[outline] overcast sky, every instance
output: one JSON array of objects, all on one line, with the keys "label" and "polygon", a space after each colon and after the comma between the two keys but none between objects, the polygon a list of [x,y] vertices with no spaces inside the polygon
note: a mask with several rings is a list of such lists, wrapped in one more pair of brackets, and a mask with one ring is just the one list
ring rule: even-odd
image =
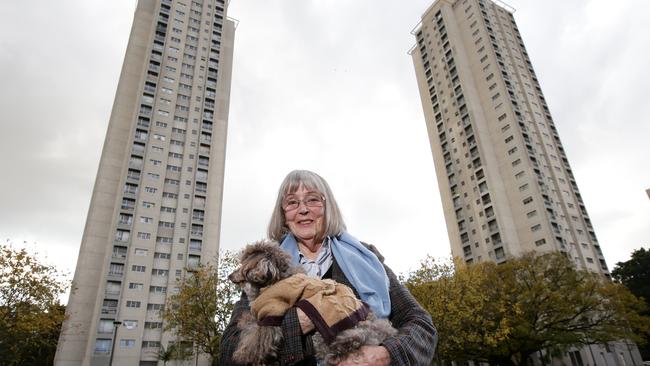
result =
[{"label": "overcast sky", "polygon": [[[410,32],[432,0],[387,1],[383,0],[232,0],[228,15],[240,21],[236,33],[227,151],[221,246],[232,250],[264,236],[277,188],[290,169],[313,169],[329,181],[352,234],[376,245],[397,273],[413,269],[426,254],[447,258],[450,251],[413,65],[407,51],[415,42]],[[135,7],[136,1],[40,0],[32,2],[10,1],[3,5],[0,22],[0,236],[21,246],[24,241],[66,272],[74,271],[90,198]],[[648,97],[650,54],[650,27],[647,22],[650,1],[566,1],[512,0],[516,19],[610,268],[628,258],[633,249],[650,246],[650,202],[644,190],[650,187],[650,103]]]}]

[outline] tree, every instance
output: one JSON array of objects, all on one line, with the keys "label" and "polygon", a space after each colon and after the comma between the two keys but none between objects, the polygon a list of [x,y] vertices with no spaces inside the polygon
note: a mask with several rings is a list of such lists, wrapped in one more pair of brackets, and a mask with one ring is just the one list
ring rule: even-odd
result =
[{"label": "tree", "polygon": [[[650,307],[650,250],[641,248],[632,252],[631,258],[627,261],[623,262],[618,262],[612,272],[612,276],[617,282],[621,283],[629,289],[635,296],[643,298],[647,305]],[[650,337],[645,337],[645,345],[640,345],[639,349],[643,359],[650,359]],[[650,316],[650,311],[645,311],[644,315]]]},{"label": "tree", "polygon": [[436,356],[439,364],[445,359],[450,361],[481,360],[492,351],[512,332],[505,312],[510,308],[504,302],[506,298],[499,298],[494,285],[497,281],[495,266],[492,262],[473,266],[466,266],[456,261],[456,271],[450,262],[436,263],[432,257],[428,257],[421,264],[420,268],[411,274],[406,284],[410,291],[424,308],[432,315],[438,333],[442,335],[439,341]]},{"label": "tree", "polygon": [[163,361],[163,365],[167,365],[168,362],[174,360],[185,360],[189,359],[192,355],[191,349],[191,345],[187,346],[181,343],[175,343],[171,342],[166,346],[161,346],[158,352],[158,360]]},{"label": "tree", "polygon": [[465,360],[470,359],[504,365],[512,364],[525,365],[529,363],[532,355],[543,350],[552,355],[558,354],[576,346],[627,339],[639,340],[638,334],[647,333],[650,328],[650,319],[640,314],[644,309],[644,304],[624,287],[587,271],[577,270],[571,261],[559,252],[542,255],[528,254],[500,265],[488,262],[467,265],[457,261],[455,272],[432,262],[425,262],[421,268],[410,276],[407,285],[416,297],[430,312],[442,336],[439,345],[439,357],[443,360]]},{"label": "tree", "polygon": [[0,356],[0,365],[35,365],[52,364],[60,331],[65,315],[65,307],[59,303],[59,297],[66,291],[68,284],[54,266],[43,264],[36,257],[24,249],[16,250],[7,242],[0,244]]},{"label": "tree", "polygon": [[218,358],[221,337],[229,321],[234,305],[240,294],[240,289],[227,279],[228,275],[236,268],[238,262],[234,253],[227,251],[220,254],[217,268],[210,265],[202,265],[195,269],[190,271],[180,284],[178,292],[168,298],[163,315],[165,322],[165,329],[171,331],[179,341],[191,342],[197,350],[208,355],[214,359]]}]

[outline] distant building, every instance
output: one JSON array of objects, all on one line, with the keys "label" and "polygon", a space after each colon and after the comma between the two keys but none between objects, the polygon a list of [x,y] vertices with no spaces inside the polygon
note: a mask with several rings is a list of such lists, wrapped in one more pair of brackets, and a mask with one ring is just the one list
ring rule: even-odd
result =
[{"label": "distant building", "polygon": [[646,189],[646,193],[650,199],[650,188],[648,189]]},{"label": "distant building", "polygon": [[[67,306],[67,316],[54,363],[61,366],[84,365],[108,365],[111,350],[114,346],[113,365],[158,365],[158,351],[175,339],[165,332],[160,313],[168,294],[173,293],[186,268],[214,260],[218,254],[227,127],[235,24],[226,18],[227,4],[222,0],[138,0],[137,6],[95,183],[74,277],[74,289]],[[199,364],[208,365],[206,357],[199,357]],[[122,322],[118,325],[114,339],[114,322]]]},{"label": "distant building", "polygon": [[[500,263],[528,252],[563,252],[580,267],[610,278],[607,265],[554,122],[513,16],[514,8],[487,0],[437,0],[429,7],[413,32],[417,43],[411,51],[421,98],[453,256],[461,258],[467,262],[492,261]],[[637,350],[634,356],[623,347],[616,347],[614,356],[604,350],[602,359],[598,360],[586,350],[570,352],[572,364],[592,363],[619,365],[641,363]]]}]

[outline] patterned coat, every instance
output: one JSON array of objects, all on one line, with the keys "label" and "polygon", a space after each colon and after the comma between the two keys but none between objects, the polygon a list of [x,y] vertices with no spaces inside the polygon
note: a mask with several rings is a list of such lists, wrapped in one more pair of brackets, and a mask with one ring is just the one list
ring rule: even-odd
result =
[{"label": "patterned coat", "polygon": [[[395,336],[385,340],[382,345],[388,350],[391,360],[391,365],[429,365],[433,357],[437,342],[437,333],[430,316],[417,302],[407,289],[400,283],[394,273],[384,265],[390,282],[389,293],[391,304],[391,312],[389,319],[399,333]],[[311,335],[302,335],[296,309],[292,308],[286,313],[281,325],[284,338],[280,351],[280,361],[281,365],[310,366],[316,365]],[[237,326],[237,321],[244,312],[250,311],[249,302],[243,294],[241,299],[236,303],[230,322],[225,331],[221,340],[220,365],[237,365],[232,359],[239,340],[239,330]],[[333,279],[352,288],[358,298],[358,294],[346,277],[334,258],[333,264],[325,277]],[[383,258],[372,245],[364,244],[376,254],[383,263]]]}]

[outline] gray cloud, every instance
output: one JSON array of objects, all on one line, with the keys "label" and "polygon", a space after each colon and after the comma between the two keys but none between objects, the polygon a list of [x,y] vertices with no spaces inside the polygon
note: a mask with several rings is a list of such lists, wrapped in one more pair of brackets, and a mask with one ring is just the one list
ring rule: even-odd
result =
[{"label": "gray cloud", "polygon": [[[356,237],[377,244],[397,272],[413,268],[426,253],[448,257],[450,250],[411,58],[405,53],[415,41],[409,33],[431,1],[415,0],[398,4],[383,0],[330,0],[290,1],[234,0],[228,14],[240,21],[236,36],[226,170],[222,235],[222,247],[236,248],[263,236],[279,183],[288,171],[299,168],[313,169],[328,179],[342,207],[350,230]],[[4,177],[0,184],[0,234],[20,241],[27,237],[64,269],[73,270],[132,18],[135,2],[40,1],[36,4],[8,3],[0,16],[0,78],[0,129],[0,162]],[[650,244],[650,204],[643,190],[650,187],[650,171],[646,168],[650,150],[646,141],[650,133],[649,112],[645,96],[650,39],[644,16],[650,9],[650,3],[638,0],[616,4],[604,1],[509,1],[517,9],[516,18],[610,266],[629,257],[632,248]]]}]

